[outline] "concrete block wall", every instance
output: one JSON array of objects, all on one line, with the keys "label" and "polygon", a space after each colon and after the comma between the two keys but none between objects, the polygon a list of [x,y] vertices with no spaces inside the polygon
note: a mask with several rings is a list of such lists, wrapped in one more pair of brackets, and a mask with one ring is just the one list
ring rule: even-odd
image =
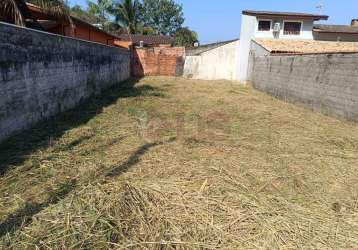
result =
[{"label": "concrete block wall", "polygon": [[156,76],[160,75],[169,76],[181,76],[183,71],[184,64],[185,48],[183,47],[154,47],[150,48],[134,48],[132,55],[132,75],[137,77],[146,76]]},{"label": "concrete block wall", "polygon": [[28,128],[40,121],[74,107],[84,100],[95,94],[99,94],[104,89],[128,79],[130,75],[130,56],[129,51],[117,48],[42,32],[3,23],[0,23],[0,142],[17,132]]},{"label": "concrete block wall", "polygon": [[253,58],[252,83],[255,88],[266,92],[281,99],[292,102],[299,102],[312,109],[332,116],[344,118],[350,120],[358,121],[358,54],[325,54],[319,55],[266,56]]}]

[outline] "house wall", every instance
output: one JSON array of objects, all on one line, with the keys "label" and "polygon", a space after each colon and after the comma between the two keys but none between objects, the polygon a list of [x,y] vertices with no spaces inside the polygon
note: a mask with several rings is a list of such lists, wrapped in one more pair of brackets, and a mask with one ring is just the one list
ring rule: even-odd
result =
[{"label": "house wall", "polygon": [[300,103],[314,110],[337,117],[358,121],[358,54],[327,54],[323,55],[282,56],[273,56],[255,57],[252,75],[252,82],[254,87],[286,101],[295,102]]},{"label": "house wall", "polygon": [[28,128],[40,121],[74,107],[82,101],[95,94],[99,94],[102,90],[127,79],[130,75],[130,55],[127,50],[110,47],[99,44],[20,27],[3,23],[0,23],[0,142],[17,132]]},{"label": "house wall", "polygon": [[120,40],[116,39],[114,42],[115,46],[116,46],[129,49],[132,45],[132,42],[128,41]]},{"label": "house wall", "polygon": [[330,41],[334,41],[351,42],[358,42],[358,33],[356,34],[338,33],[329,33],[317,32],[313,32],[314,40]]},{"label": "house wall", "polygon": [[255,58],[257,57],[264,56],[268,56],[270,55],[270,51],[263,47],[259,44],[252,40],[251,43],[249,59],[248,67],[248,71],[247,82],[252,82],[252,79],[254,67]]},{"label": "house wall", "polygon": [[[114,41],[114,37],[100,30],[95,28],[91,25],[73,18],[73,22],[75,27],[73,33],[72,33],[69,25],[62,26],[61,24],[54,28],[46,31],[60,35],[68,36],[80,39],[101,43],[107,45],[115,46]],[[39,8],[31,4],[28,4],[29,10],[30,8],[31,13],[36,19],[41,20],[52,20],[55,19],[44,12]]]},{"label": "house wall", "polygon": [[132,63],[131,67],[132,71],[132,75],[136,77],[164,75],[165,76],[181,76],[183,73],[185,51],[185,47],[154,47],[150,48],[134,48],[132,51]]},{"label": "house wall", "polygon": [[184,71],[184,76],[187,77],[196,79],[211,80],[225,79],[226,80],[235,80],[236,76],[237,49],[239,41],[235,41],[219,47],[202,53],[196,56],[187,56],[185,60]]},{"label": "house wall", "polygon": [[242,82],[242,83],[246,83],[247,79],[248,66],[250,49],[251,45],[251,40],[256,37],[255,36],[255,32],[257,21],[255,16],[242,15],[241,18],[241,23],[240,42],[238,46],[238,53],[237,68],[236,79]]},{"label": "house wall", "polygon": [[[79,23],[76,23],[75,26],[74,37],[80,39],[86,40],[113,46],[115,45],[113,37],[106,34],[97,30],[90,26]],[[71,36],[70,32],[71,31],[67,29],[64,35]]]},{"label": "house wall", "polygon": [[204,52],[209,51],[230,43],[238,40],[239,39],[235,39],[231,41],[229,41],[219,42],[210,44],[202,45],[198,47],[188,48],[186,48],[186,54],[187,56],[191,56],[198,55]]},{"label": "house wall", "polygon": [[[274,39],[273,27],[275,22],[279,22],[281,30],[277,38],[282,39],[296,39],[313,40],[312,28],[313,30],[314,20],[304,20],[306,19],[297,20],[293,18],[286,18],[286,19],[278,17],[276,18],[266,18],[247,15],[243,14],[241,17],[241,26],[238,62],[237,75],[236,79],[245,85],[250,79],[249,73],[250,67],[249,62],[251,45],[251,41],[256,38],[259,39]],[[284,25],[284,21],[302,21],[302,29],[300,35],[284,35],[283,32]],[[271,20],[271,31],[258,31],[258,24],[259,20]]]},{"label": "house wall", "polygon": [[[278,39],[305,39],[312,40],[313,38],[312,32],[313,26],[313,20],[294,20],[278,18],[274,19],[269,19],[271,20],[271,30],[269,31],[258,31],[258,23],[260,19],[261,18],[257,18],[255,21],[255,33],[254,37],[260,39],[266,39],[264,38],[271,39],[275,39],[274,35],[273,30],[274,23],[280,23],[281,30],[280,31]],[[284,21],[301,21],[302,23],[302,27],[300,35],[284,35],[283,31],[284,25]],[[265,18],[262,19],[266,20],[270,20],[266,18]]]}]

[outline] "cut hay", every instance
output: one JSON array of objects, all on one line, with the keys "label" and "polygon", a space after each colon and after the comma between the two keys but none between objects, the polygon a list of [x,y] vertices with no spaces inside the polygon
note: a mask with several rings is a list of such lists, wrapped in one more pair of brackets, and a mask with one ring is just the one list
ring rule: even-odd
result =
[{"label": "cut hay", "polygon": [[[40,137],[43,146],[31,151],[9,145],[7,153],[14,157],[26,151],[23,161],[11,162],[14,166],[0,177],[0,248],[7,249],[356,249],[358,242],[358,126],[352,123],[336,120],[275,99],[252,89],[227,82],[211,82],[187,80],[176,78],[145,78],[133,89],[127,87],[110,92],[110,96],[121,95],[103,109],[81,109],[81,114],[88,112],[95,115],[90,119],[67,130],[56,138]],[[68,125],[70,113],[57,122]],[[231,126],[223,126],[218,120],[227,121]],[[183,119],[185,132],[181,133]]]}]

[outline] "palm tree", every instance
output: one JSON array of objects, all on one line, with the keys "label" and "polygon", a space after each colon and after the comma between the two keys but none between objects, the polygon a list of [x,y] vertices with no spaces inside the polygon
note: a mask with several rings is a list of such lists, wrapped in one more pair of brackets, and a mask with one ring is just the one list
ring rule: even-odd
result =
[{"label": "palm tree", "polygon": [[[0,19],[20,26],[25,26],[33,28],[42,30],[41,26],[40,26],[36,20],[32,15],[29,9],[26,4],[26,0],[1,0],[0,5]],[[74,27],[73,22],[70,15],[70,10],[63,0],[29,0],[28,2],[36,5],[42,9],[48,14],[64,22],[68,22],[71,27],[71,32],[73,32]]]},{"label": "palm tree", "polygon": [[117,23],[121,26],[126,29],[129,34],[134,34],[137,32],[138,28],[139,16],[140,2],[137,0],[122,0],[119,4],[115,5],[110,11],[115,17]]},{"label": "palm tree", "polygon": [[110,9],[111,9],[113,2],[112,0],[97,0],[97,3],[95,3],[89,0],[87,0],[87,6],[88,4],[87,13],[88,13],[97,18],[96,23],[102,24],[101,25],[104,30],[105,27],[107,23],[108,25],[108,16],[107,14]]},{"label": "palm tree", "polygon": [[27,6],[25,1],[23,0],[2,0],[0,3],[0,20],[11,23],[21,26],[26,26],[26,22],[30,21],[28,20],[33,20],[33,18],[30,11]]}]

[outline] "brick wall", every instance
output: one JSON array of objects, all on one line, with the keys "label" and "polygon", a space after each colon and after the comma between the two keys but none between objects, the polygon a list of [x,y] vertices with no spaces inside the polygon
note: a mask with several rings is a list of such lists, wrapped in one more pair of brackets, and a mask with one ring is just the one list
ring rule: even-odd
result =
[{"label": "brick wall", "polygon": [[37,122],[73,107],[94,94],[98,94],[104,89],[127,79],[130,74],[130,53],[126,50],[74,39],[6,24],[0,22],[0,142],[14,133],[30,127]]},{"label": "brick wall", "polygon": [[284,100],[301,103],[314,110],[327,114],[352,120],[358,121],[358,54],[328,54],[324,55],[279,56],[258,57],[254,58],[252,75],[253,87],[271,94]]},{"label": "brick wall", "polygon": [[151,48],[134,48],[132,51],[132,75],[137,77],[144,76],[164,75],[167,76],[178,76],[182,75],[184,63],[185,48],[181,47],[153,47]]}]

